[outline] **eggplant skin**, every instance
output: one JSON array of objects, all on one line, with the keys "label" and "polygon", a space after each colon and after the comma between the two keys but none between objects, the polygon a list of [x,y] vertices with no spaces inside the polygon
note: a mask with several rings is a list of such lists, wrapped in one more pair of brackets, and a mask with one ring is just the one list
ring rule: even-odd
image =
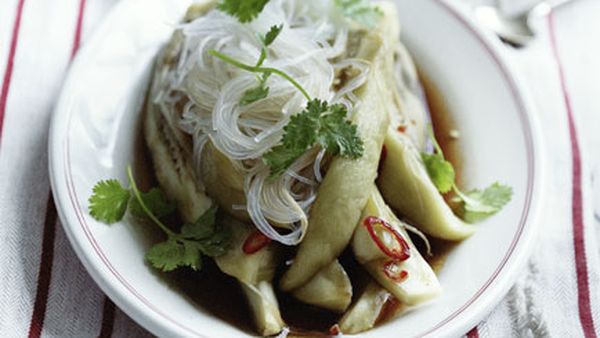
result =
[{"label": "eggplant skin", "polygon": [[190,146],[185,136],[179,131],[171,127],[157,107],[153,104],[148,104],[147,106],[144,124],[144,131],[146,143],[151,155],[155,174],[160,185],[171,199],[177,202],[178,210],[184,220],[193,223],[212,206],[212,201],[205,193],[204,188],[195,175],[190,162],[191,156]]}]

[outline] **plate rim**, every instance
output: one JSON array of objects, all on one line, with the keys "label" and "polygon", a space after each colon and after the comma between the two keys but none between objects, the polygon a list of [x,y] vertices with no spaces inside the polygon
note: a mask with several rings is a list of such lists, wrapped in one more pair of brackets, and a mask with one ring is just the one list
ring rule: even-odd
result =
[{"label": "plate rim", "polygon": [[[492,275],[467,302],[436,325],[417,335],[418,337],[433,335],[455,336],[463,334],[479,323],[501,299],[512,285],[518,272],[523,268],[532,249],[533,240],[539,229],[540,197],[542,193],[544,151],[535,107],[525,86],[515,67],[503,54],[501,45],[491,33],[481,30],[469,16],[467,6],[445,0],[429,0],[454,17],[478,42],[495,63],[510,89],[514,102],[518,107],[524,139],[528,146],[527,151],[528,169],[527,192],[518,230],[511,244],[501,263]],[[130,2],[126,0],[120,2],[113,7],[90,37],[76,58],[67,76],[52,118],[49,136],[49,168],[52,191],[61,223],[74,250],[86,269],[105,294],[127,314],[145,328],[156,334],[193,334],[200,337],[206,336],[170,317],[135,291],[112,266],[90,232],[73,187],[67,173],[70,169],[69,156],[69,126],[73,113],[68,104],[69,96],[66,90],[74,80],[78,68],[82,67],[92,41],[96,40],[110,25],[110,19]],[[95,252],[89,252],[83,245],[69,222],[75,217]],[[105,263],[104,267],[97,266],[88,255],[96,255]],[[67,120],[67,135],[62,135],[58,132]],[[169,322],[157,320],[157,316],[161,316]],[[144,306],[155,312],[151,315]],[[530,235],[523,237],[526,230]],[[122,284],[116,286],[115,281]],[[486,292],[486,297],[480,298]],[[60,170],[61,162],[64,167]],[[454,325],[447,325],[454,321]]]}]

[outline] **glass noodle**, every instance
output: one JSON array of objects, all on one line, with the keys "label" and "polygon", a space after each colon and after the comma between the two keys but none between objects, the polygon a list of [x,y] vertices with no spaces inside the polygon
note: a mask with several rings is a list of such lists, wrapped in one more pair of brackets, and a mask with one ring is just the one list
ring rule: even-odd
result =
[{"label": "glass noodle", "polygon": [[[231,66],[210,55],[209,51],[213,49],[248,64],[256,64],[261,48],[260,34],[264,34],[274,25],[284,24],[280,35],[270,47],[264,66],[280,69],[296,79],[312,97],[345,105],[351,114],[355,102],[353,92],[366,81],[368,65],[361,61],[345,57],[348,40],[348,27],[329,1],[275,0],[269,2],[258,19],[249,24],[241,24],[235,19],[219,11],[214,10],[191,22],[180,26],[183,37],[176,47],[177,59],[174,65],[161,70],[153,99],[169,122],[178,127],[193,138],[193,151],[195,167],[199,170],[205,144],[209,141],[244,174],[244,191],[247,202],[245,208],[256,227],[268,237],[287,245],[297,245],[304,236],[308,223],[307,215],[316,197],[318,185],[322,180],[322,162],[327,158],[322,149],[316,148],[309,151],[297,160],[281,177],[271,180],[269,167],[262,160],[263,155],[280,142],[285,127],[292,115],[301,112],[306,106],[306,98],[285,79],[272,74],[266,83],[270,90],[268,97],[244,106],[238,104],[245,92],[258,84],[256,75]],[[337,74],[346,69],[352,69],[352,77],[339,86]],[[284,235],[274,227],[287,229]]]}]

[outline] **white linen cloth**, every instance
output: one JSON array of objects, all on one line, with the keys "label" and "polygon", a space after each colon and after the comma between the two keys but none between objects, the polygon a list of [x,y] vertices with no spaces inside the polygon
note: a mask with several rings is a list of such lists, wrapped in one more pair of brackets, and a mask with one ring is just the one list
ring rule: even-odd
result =
[{"label": "white linen cloth", "polygon": [[[0,7],[0,244],[0,337],[138,337],[151,336],[111,303],[90,278],[73,252],[57,219],[50,196],[47,165],[47,142],[49,118],[73,53],[117,0],[2,0]],[[546,183],[540,239],[528,265],[508,295],[482,323],[466,334],[470,337],[596,337],[600,329],[600,247],[598,243],[600,224],[593,216],[591,168],[600,168],[600,134],[596,130],[600,125],[600,86],[596,80],[600,75],[600,0],[581,0],[556,12],[550,19],[539,22],[540,38],[526,50],[505,49],[506,54],[526,81],[539,111],[547,157],[545,165]],[[574,119],[571,129],[569,115]],[[581,159],[581,172],[577,165]]]}]

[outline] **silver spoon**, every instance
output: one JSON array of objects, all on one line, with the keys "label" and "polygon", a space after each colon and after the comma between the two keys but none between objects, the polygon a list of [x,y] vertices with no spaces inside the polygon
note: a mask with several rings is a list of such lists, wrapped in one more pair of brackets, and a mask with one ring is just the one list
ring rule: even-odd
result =
[{"label": "silver spoon", "polygon": [[532,28],[531,24],[535,19],[543,17],[549,14],[553,9],[571,2],[575,0],[555,0],[553,1],[543,1],[535,5],[521,14],[514,16],[508,16],[502,13],[498,7],[484,5],[475,7],[475,15],[478,21],[486,27],[490,29],[500,37],[504,41],[516,47],[521,47],[526,45],[534,39],[536,34]]}]

